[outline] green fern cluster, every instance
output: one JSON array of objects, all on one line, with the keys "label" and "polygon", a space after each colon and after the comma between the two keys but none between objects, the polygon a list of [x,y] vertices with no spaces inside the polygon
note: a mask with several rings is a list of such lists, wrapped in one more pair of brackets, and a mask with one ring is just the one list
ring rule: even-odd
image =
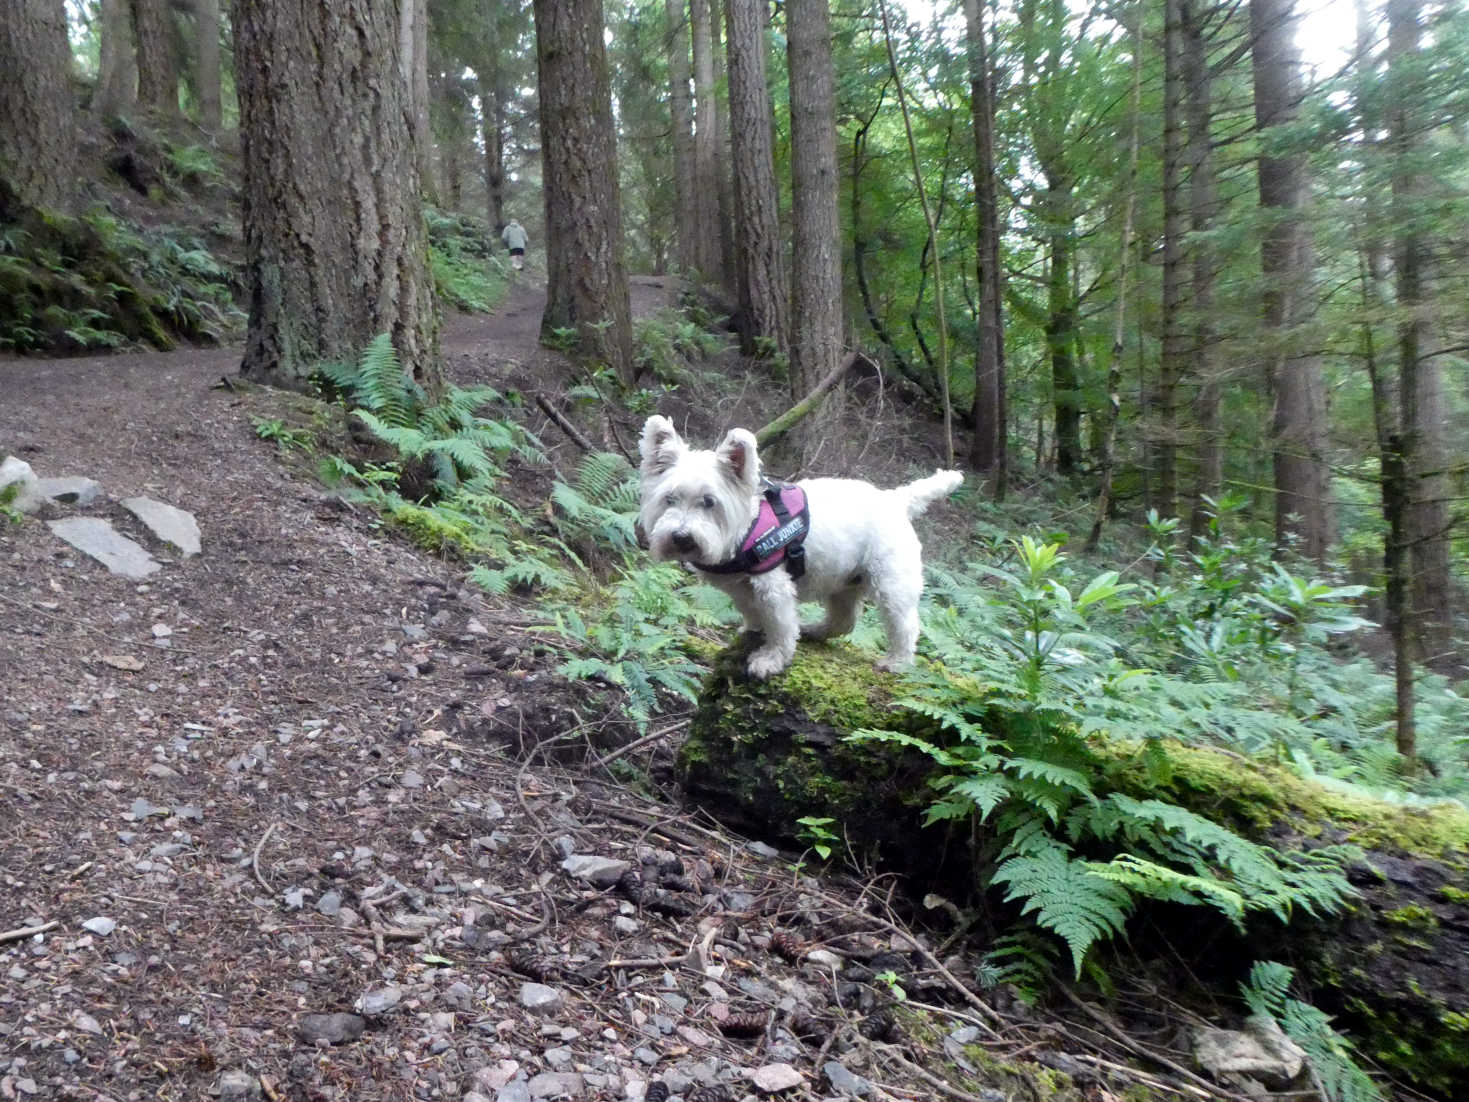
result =
[{"label": "green fern cluster", "polygon": [[664,709],[660,694],[682,701],[694,701],[703,669],[690,659],[685,651],[690,623],[709,622],[710,616],[688,600],[688,581],[680,569],[670,563],[625,568],[606,596],[606,603],[590,616],[574,605],[563,605],[542,629],[565,658],[559,671],[570,679],[600,681],[616,688],[624,695],[626,711],[643,732],[653,716]]},{"label": "green fern cluster", "polygon": [[570,543],[589,548],[596,547],[620,556],[636,550],[635,518],[639,505],[638,484],[635,472],[624,458],[618,454],[602,452],[589,455],[582,460],[572,483],[557,482],[553,488],[554,521],[563,539]]},{"label": "green fern cluster", "polygon": [[[989,824],[999,845],[991,881],[1039,927],[1065,942],[1078,975],[1093,945],[1120,934],[1141,899],[1211,907],[1239,927],[1252,912],[1269,913],[1286,922],[1296,908],[1314,914],[1333,911],[1354,893],[1341,869],[1351,851],[1329,847],[1304,854],[1279,854],[1189,810],[1160,800],[1138,800],[1104,788],[1104,764],[1091,748],[1087,736],[1100,731],[1142,740],[1152,772],[1167,775],[1166,736],[1186,738],[1197,725],[1192,709],[1216,699],[1212,688],[1188,687],[1120,663],[1117,642],[1094,628],[1092,616],[1139,599],[1109,571],[1073,590],[1059,578],[1059,548],[1025,538],[1015,545],[1013,571],[986,567],[981,571],[1001,583],[998,597],[985,598],[955,575],[941,575],[935,588],[940,603],[929,620],[929,644],[944,662],[914,675],[914,693],[899,706],[924,718],[934,738],[890,730],[860,730],[852,738],[917,748],[938,764],[928,821],[971,820]],[[1000,966],[1028,982],[1037,962],[1020,965],[1025,942],[1013,944]],[[1230,686],[1224,696],[1246,712]]]},{"label": "green fern cluster", "polygon": [[654,316],[638,319],[634,325],[635,354],[640,374],[646,373],[664,384],[676,385],[690,381],[692,375],[691,364],[716,354],[727,346],[728,340],[724,335],[702,326],[683,313],[665,310]]},{"label": "green fern cluster", "polygon": [[484,407],[504,399],[491,387],[449,388],[436,401],[402,368],[388,334],[381,334],[370,342],[355,365],[324,363],[318,368],[320,377],[339,392],[355,417],[375,438],[393,449],[402,461],[426,461],[440,494],[450,494],[463,483],[489,493],[502,473],[502,463],[511,455],[532,463],[544,459],[535,438],[521,426],[507,419],[490,419],[478,414]]}]

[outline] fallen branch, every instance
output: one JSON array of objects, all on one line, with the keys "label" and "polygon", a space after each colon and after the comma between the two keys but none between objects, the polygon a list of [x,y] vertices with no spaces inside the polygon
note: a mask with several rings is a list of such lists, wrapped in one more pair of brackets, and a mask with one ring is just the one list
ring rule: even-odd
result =
[{"label": "fallen branch", "polygon": [[280,823],[272,823],[264,833],[256,845],[252,854],[251,866],[256,879],[267,892],[273,895],[275,890],[266,880],[260,870],[259,863],[260,854],[267,841]]},{"label": "fallen branch", "polygon": [[583,433],[552,405],[544,395],[537,394],[535,398],[536,403],[543,413],[559,427],[579,448],[588,453],[593,453],[599,451]]},{"label": "fallen branch", "polygon": [[755,433],[757,443],[762,447],[783,436],[816,408],[827,392],[834,388],[850,369],[863,360],[873,362],[860,351],[853,351],[815,387],[805,398]]},{"label": "fallen branch", "polygon": [[35,935],[49,931],[59,925],[59,920],[53,920],[42,924],[33,926],[16,928],[9,931],[0,932],[0,944],[25,939]]}]

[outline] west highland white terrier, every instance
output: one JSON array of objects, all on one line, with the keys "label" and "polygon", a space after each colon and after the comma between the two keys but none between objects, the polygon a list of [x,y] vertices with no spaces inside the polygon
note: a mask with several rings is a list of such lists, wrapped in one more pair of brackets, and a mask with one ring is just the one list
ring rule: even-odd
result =
[{"label": "west highland white terrier", "polygon": [[[783,671],[793,659],[798,638],[825,639],[852,631],[865,598],[877,604],[886,627],[887,653],[878,668],[896,671],[911,665],[919,631],[918,605],[923,586],[921,546],[911,520],[962,483],[962,473],[947,470],[894,489],[882,490],[864,481],[832,478],[806,479],[791,486],[763,481],[755,437],[747,429],[731,429],[715,450],[691,450],[667,418],[655,415],[647,419],[641,435],[641,522],[654,559],[686,562],[707,581],[728,593],[743,616],[746,629],[763,633],[763,643],[749,655],[748,672],[761,680]],[[824,602],[826,618],[818,624],[801,626],[798,613],[799,601]]]}]

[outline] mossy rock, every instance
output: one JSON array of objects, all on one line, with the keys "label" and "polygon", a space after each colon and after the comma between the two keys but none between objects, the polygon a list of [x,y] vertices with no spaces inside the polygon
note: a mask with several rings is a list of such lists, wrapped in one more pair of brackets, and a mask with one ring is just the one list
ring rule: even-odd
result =
[{"label": "mossy rock", "polygon": [[[1361,898],[1334,917],[1296,913],[1288,927],[1272,920],[1254,922],[1243,939],[1211,912],[1189,907],[1170,927],[1188,933],[1168,950],[1186,956],[1191,946],[1209,956],[1196,967],[1232,999],[1253,959],[1279,959],[1294,966],[1308,998],[1339,1020],[1366,1055],[1419,1089],[1445,1099],[1469,1097],[1469,812],[1459,805],[1404,806],[1312,782],[1278,765],[1250,760],[1226,750],[1168,744],[1165,769],[1137,743],[1095,737],[1090,746],[1102,769],[1094,790],[1169,800],[1254,840],[1290,850],[1349,842],[1363,851],[1349,875]],[[762,684],[744,674],[748,640],[717,655],[677,762],[687,795],[722,820],[757,836],[799,846],[803,816],[830,817],[857,851],[904,875],[914,891],[935,890],[955,899],[971,898],[986,875],[987,839],[982,832],[922,825],[935,766],[927,756],[882,744],[846,742],[847,733],[870,726],[935,737],[926,720],[895,706],[905,686],[844,644],[801,646],[789,671]],[[992,707],[984,725],[1002,733],[1006,717]]]}]

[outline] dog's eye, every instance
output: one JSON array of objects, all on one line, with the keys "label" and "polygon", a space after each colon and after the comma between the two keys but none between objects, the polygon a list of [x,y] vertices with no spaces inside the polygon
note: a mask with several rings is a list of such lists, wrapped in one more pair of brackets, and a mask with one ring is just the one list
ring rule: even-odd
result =
[{"label": "dog's eye", "polygon": [[672,493],[665,494],[665,504],[669,506],[676,505],[677,501],[676,495]]},{"label": "dog's eye", "polygon": [[702,506],[706,509],[712,509],[715,505],[715,500],[712,495],[705,494],[701,501]]}]

